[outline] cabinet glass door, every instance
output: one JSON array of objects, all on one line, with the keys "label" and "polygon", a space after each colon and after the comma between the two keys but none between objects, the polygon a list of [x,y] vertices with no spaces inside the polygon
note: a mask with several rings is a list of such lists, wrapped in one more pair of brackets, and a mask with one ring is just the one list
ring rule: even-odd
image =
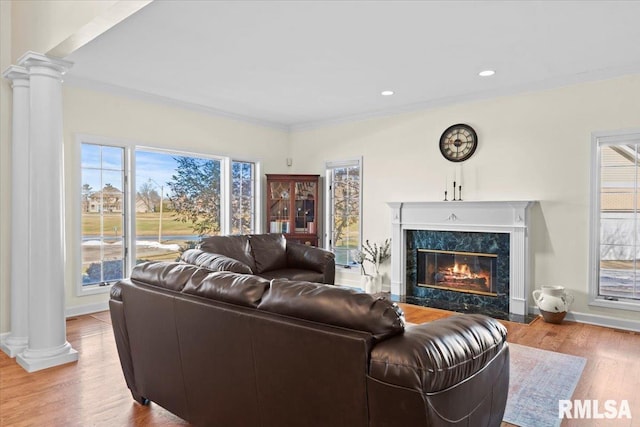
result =
[{"label": "cabinet glass door", "polygon": [[315,234],[316,230],[315,215],[315,206],[316,182],[300,181],[295,183],[295,231],[299,233],[308,233]]},{"label": "cabinet glass door", "polygon": [[269,219],[269,233],[289,233],[290,231],[289,215],[290,203],[290,187],[288,182],[271,182],[268,195],[269,199],[268,213]]}]

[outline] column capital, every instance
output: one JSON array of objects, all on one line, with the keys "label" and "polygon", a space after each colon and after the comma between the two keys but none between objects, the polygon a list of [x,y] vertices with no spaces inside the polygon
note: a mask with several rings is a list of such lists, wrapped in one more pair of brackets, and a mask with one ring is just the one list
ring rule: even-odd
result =
[{"label": "column capital", "polygon": [[12,81],[14,87],[18,81],[22,81],[20,85],[23,86],[28,86],[29,82],[29,75],[27,69],[21,66],[11,65],[2,73],[2,77]]},{"label": "column capital", "polygon": [[29,71],[33,67],[45,67],[56,71],[61,75],[73,66],[73,62],[72,62],[58,58],[50,57],[36,52],[28,51],[18,59],[17,63],[25,68]]}]

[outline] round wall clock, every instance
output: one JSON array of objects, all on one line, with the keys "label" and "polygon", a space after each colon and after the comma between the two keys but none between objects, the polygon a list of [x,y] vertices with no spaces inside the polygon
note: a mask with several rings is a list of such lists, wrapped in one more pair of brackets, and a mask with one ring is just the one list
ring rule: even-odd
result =
[{"label": "round wall clock", "polygon": [[478,140],[477,135],[473,128],[465,124],[455,124],[446,129],[443,133],[440,139],[440,150],[443,156],[448,160],[454,162],[461,162],[466,160],[473,155],[477,147]]}]

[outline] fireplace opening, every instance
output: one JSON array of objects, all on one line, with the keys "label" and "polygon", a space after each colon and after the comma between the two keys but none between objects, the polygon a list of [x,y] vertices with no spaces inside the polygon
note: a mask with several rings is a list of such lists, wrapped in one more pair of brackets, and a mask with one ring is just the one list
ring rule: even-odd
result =
[{"label": "fireplace opening", "polygon": [[497,296],[495,289],[497,266],[497,254],[450,251],[444,251],[424,249],[417,249],[417,286],[492,296]]}]

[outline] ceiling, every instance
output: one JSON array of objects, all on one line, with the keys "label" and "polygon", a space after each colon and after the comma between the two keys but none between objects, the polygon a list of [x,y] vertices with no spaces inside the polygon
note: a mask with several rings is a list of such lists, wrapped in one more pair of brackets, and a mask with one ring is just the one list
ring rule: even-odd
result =
[{"label": "ceiling", "polygon": [[[155,1],[66,57],[75,63],[66,80],[71,84],[91,86],[153,99],[162,99],[232,117],[286,129],[295,129],[548,88],[640,72],[640,1],[511,1],[311,1]],[[493,77],[479,77],[477,73],[488,68],[497,71]],[[383,90],[394,90],[394,96],[380,96]]]}]

